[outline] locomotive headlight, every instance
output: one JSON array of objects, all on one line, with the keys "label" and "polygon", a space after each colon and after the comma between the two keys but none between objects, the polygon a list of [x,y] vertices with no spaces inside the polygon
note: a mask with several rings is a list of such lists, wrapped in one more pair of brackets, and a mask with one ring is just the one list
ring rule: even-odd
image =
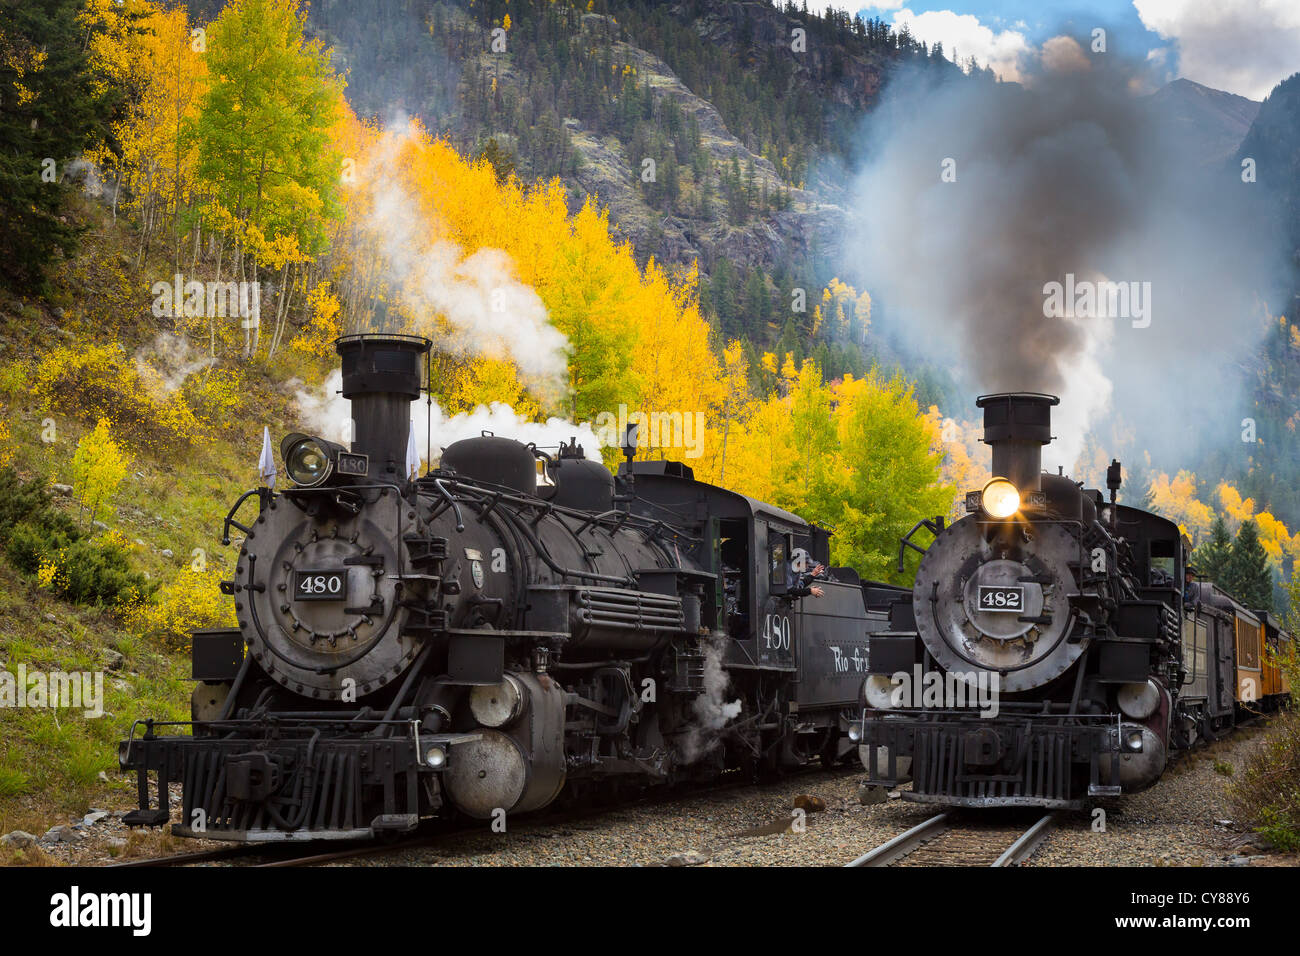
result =
[{"label": "locomotive headlight", "polygon": [[441,770],[446,766],[447,760],[447,753],[440,747],[435,746],[429,749],[426,754],[425,759],[427,766],[434,770]]},{"label": "locomotive headlight", "polygon": [[1128,731],[1125,735],[1124,741],[1127,749],[1134,752],[1140,752],[1143,748],[1143,732],[1139,729],[1134,729]]},{"label": "locomotive headlight", "polygon": [[985,511],[991,516],[998,519],[1008,518],[1015,514],[1021,508],[1021,500],[1020,495],[1014,484],[1005,478],[993,478],[984,488],[982,494],[982,504]]},{"label": "locomotive headlight", "polygon": [[882,710],[891,709],[896,706],[894,696],[895,687],[890,677],[882,674],[869,676],[865,681],[863,687],[863,695],[866,705],[873,709]]},{"label": "locomotive headlight", "polygon": [[855,722],[850,724],[847,733],[849,740],[854,743],[858,743],[862,738],[862,729],[860,724]]},{"label": "locomotive headlight", "polygon": [[291,479],[297,484],[307,487],[313,487],[322,483],[328,478],[332,470],[332,462],[329,452],[322,443],[313,438],[303,437],[292,445],[285,457],[286,469]]}]

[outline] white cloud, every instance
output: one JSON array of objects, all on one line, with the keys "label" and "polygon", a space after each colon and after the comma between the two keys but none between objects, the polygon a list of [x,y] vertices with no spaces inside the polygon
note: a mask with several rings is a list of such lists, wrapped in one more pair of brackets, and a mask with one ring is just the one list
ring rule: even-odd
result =
[{"label": "white cloud", "polygon": [[1134,6],[1144,25],[1178,47],[1180,75],[1200,83],[1261,101],[1277,83],[1300,69],[1300,2],[1290,0],[1133,0]]},{"label": "white cloud", "polygon": [[998,32],[984,25],[973,15],[960,15],[948,10],[923,12],[918,14],[909,9],[902,9],[892,17],[896,33],[906,25],[912,36],[932,46],[941,41],[945,56],[952,60],[955,54],[963,61],[971,56],[1007,81],[1017,81],[1021,79],[1020,58],[1031,51],[1023,33],[1016,30],[1005,30]]}]

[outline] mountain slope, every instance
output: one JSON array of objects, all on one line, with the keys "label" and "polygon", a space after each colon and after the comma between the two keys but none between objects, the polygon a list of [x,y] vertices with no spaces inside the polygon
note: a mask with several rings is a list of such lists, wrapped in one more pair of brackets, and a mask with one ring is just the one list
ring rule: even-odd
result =
[{"label": "mountain slope", "polygon": [[725,260],[723,286],[762,295],[765,300],[715,308],[703,283],[703,303],[726,334],[773,342],[783,327],[767,320],[795,285],[816,291],[828,283],[841,229],[842,162],[850,155],[861,117],[875,102],[892,68],[906,61],[938,71],[957,71],[953,65],[879,22],[863,23],[838,13],[820,17],[760,2],[657,3],[614,0],[589,4],[425,3],[408,0],[320,0],[311,10],[311,25],[335,50],[337,65],[350,68],[348,96],[358,112],[390,121],[396,109],[416,116],[464,151],[481,152],[487,145],[526,181],[560,177],[575,208],[594,194],[643,261],[651,256],[670,267],[697,268],[707,281]]},{"label": "mountain slope", "polygon": [[1148,97],[1150,104],[1164,114],[1193,147],[1193,153],[1203,165],[1218,164],[1232,155],[1244,139],[1262,104],[1241,96],[1210,88],[1186,79],[1177,79]]},{"label": "mountain slope", "polygon": [[1300,520],[1300,483],[1293,477],[1300,472],[1300,447],[1295,440],[1300,423],[1300,191],[1300,72],[1278,85],[1264,101],[1235,158],[1234,166],[1249,158],[1254,160],[1258,183],[1252,186],[1252,197],[1276,217],[1288,246],[1290,265],[1289,286],[1281,300],[1281,315],[1270,331],[1258,357],[1249,370],[1254,380],[1253,414],[1259,421],[1260,443],[1253,449],[1249,467],[1241,477],[1243,492],[1267,504],[1291,528]]},{"label": "mountain slope", "polygon": [[1248,132],[1236,153],[1237,162],[1249,157],[1256,161],[1258,181],[1269,195],[1269,200],[1277,202],[1277,210],[1282,222],[1289,228],[1293,246],[1300,250],[1300,72],[1276,86],[1262,104]]}]

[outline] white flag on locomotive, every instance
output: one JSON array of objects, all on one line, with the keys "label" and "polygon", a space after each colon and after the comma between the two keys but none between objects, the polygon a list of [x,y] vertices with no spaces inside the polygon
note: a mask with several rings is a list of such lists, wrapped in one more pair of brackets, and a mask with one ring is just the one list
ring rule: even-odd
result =
[{"label": "white flag on locomotive", "polygon": [[268,427],[264,427],[264,439],[259,461],[259,475],[269,489],[274,487],[277,471]]},{"label": "white flag on locomotive", "polygon": [[408,479],[416,477],[418,474],[420,462],[420,456],[417,448],[413,422],[412,420],[408,434],[408,441],[406,453],[406,471]]}]

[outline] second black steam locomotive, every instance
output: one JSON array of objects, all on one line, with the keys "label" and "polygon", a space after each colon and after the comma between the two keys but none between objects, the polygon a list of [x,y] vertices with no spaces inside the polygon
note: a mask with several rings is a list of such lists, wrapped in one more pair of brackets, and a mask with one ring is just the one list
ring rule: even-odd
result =
[{"label": "second black steam locomotive", "polygon": [[1241,711],[1275,707],[1288,693],[1285,676],[1265,652],[1285,653],[1291,639],[1266,612],[1251,612],[1212,584],[1196,582],[1188,572],[1189,545],[1174,521],[1115,501],[1122,480],[1118,461],[1107,470],[1108,499],[1065,476],[1041,473],[1041,448],[1050,441],[1053,396],[1021,393],[982,396],[986,443],[992,447],[993,481],[966,496],[966,516],[946,527],[942,519],[920,523],[936,535],[923,555],[912,592],[890,607],[890,626],[870,634],[861,751],[869,786],[879,791],[910,779],[909,800],[964,806],[1026,805],[1077,809],[1088,799],[1142,790],[1161,777],[1171,753],[1230,728]]},{"label": "second black steam locomotive", "polygon": [[[292,488],[251,490],[232,507],[224,529],[243,532],[234,579],[225,584],[239,627],[193,635],[193,721],[179,734],[157,721],[139,720],[119,749],[120,766],[137,776],[140,804],[127,823],[159,825],[171,819],[167,785],[183,785],[178,835],[241,841],[340,839],[411,830],[424,818],[453,812],[484,820],[540,808],[560,798],[716,776],[731,767],[757,772],[850,755],[870,631],[890,626],[889,607],[907,592],[860,582],[850,569],[832,569],[816,601],[791,595],[796,555],[829,564],[829,533],[783,510],[701,482],[682,463],[628,459],[617,479],[571,444],[554,456],[505,438],[484,435],[446,447],[438,468],[413,481],[404,473],[411,404],[421,393],[428,341],[405,336],[349,336],[336,343],[355,428],[350,448],[299,433],[281,445]],[[256,516],[240,517],[255,499]]]}]

